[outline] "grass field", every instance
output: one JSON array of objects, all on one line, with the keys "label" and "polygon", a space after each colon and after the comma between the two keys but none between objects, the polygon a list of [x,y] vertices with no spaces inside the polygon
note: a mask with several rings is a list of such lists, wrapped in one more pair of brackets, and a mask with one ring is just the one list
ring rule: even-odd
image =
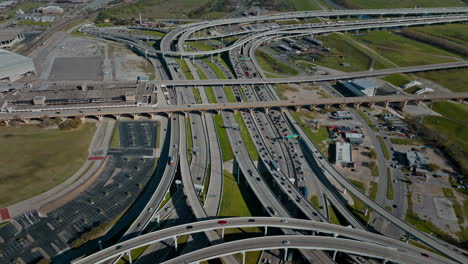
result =
[{"label": "grass field", "polygon": [[[315,61],[315,63],[320,65],[347,72],[368,70],[371,64],[371,58],[365,53],[359,49],[354,44],[347,40],[345,36],[341,34],[334,33],[329,35],[319,37],[326,47],[332,48],[332,52],[329,54],[320,55]],[[339,64],[344,63],[349,63],[349,66],[343,66]],[[340,58],[341,55],[344,58]]]},{"label": "grass field", "polygon": [[458,104],[453,102],[443,101],[438,101],[440,102],[436,102],[432,103],[431,108],[435,111],[450,119],[457,120],[463,122],[468,123],[468,105],[464,104]]},{"label": "grass field", "polygon": [[459,57],[458,55],[451,53],[427,44],[410,39],[388,31],[373,31],[369,32],[363,32],[352,36],[359,41],[376,51],[382,56],[400,66],[410,66],[430,64],[450,62],[456,61],[455,59],[449,57]]},{"label": "grass field", "polygon": [[189,68],[188,67],[187,62],[186,64],[185,60],[178,58],[176,58],[176,60],[178,63],[180,67],[180,69],[184,75],[187,80],[194,80],[194,78]]},{"label": "grass field", "polygon": [[38,22],[26,20],[22,20],[17,22],[17,25],[21,25],[34,26],[38,26],[45,27],[50,26],[51,23],[49,22]]},{"label": "grass field", "polygon": [[[261,212],[263,211],[259,206],[252,192],[249,192],[246,187],[237,184],[235,177],[230,173],[224,169],[223,193],[219,215],[220,217],[262,216]],[[236,238],[243,237],[259,236],[263,235],[262,231],[258,228],[254,227],[247,227],[249,228],[235,229],[228,229],[225,231],[226,237],[226,242]],[[247,253],[246,258],[246,263],[252,264],[257,263],[261,252],[255,251]]]},{"label": "grass field", "polygon": [[221,71],[221,70],[216,64],[212,62],[208,59],[203,59],[203,60],[208,66],[217,76],[220,79],[226,79],[225,73]]},{"label": "grass field", "polygon": [[370,192],[369,197],[374,200],[376,199],[376,197],[378,189],[378,184],[375,182],[370,182]]},{"label": "grass field", "polygon": [[445,25],[434,25],[427,27],[411,27],[411,30],[421,32],[446,39],[465,45],[468,45],[468,25],[464,24],[447,24]]},{"label": "grass field", "polygon": [[198,65],[194,64],[194,66],[200,79],[207,79],[207,78],[206,74],[202,71]]},{"label": "grass field", "polygon": [[165,33],[156,31],[146,30],[136,30],[132,31],[138,33],[152,36],[156,37],[160,37],[161,38],[165,36],[167,34]]},{"label": "grass field", "polygon": [[390,168],[387,168],[387,191],[386,195],[388,200],[393,200],[394,198],[393,185],[392,181],[392,177]]},{"label": "grass field", "polygon": [[224,92],[227,98],[228,102],[236,102],[236,100],[231,86],[227,86],[223,87]]},{"label": "grass field", "polygon": [[383,152],[385,159],[389,160],[390,158],[390,154],[382,136],[378,135],[376,136],[379,142]]},{"label": "grass field", "polygon": [[200,51],[207,51],[214,50],[215,48],[214,46],[210,45],[204,41],[190,41],[192,42],[188,42],[188,46],[192,47]]},{"label": "grass field", "polygon": [[[192,87],[192,92],[194,96],[195,100],[197,104],[201,104],[202,102],[201,96],[199,91],[198,88],[194,87]],[[204,88],[199,88],[202,89]]]},{"label": "grass field", "polygon": [[319,127],[316,131],[312,131],[310,127],[307,127],[305,123],[302,121],[301,117],[305,115],[305,117],[310,118],[308,115],[301,112],[290,111],[290,112],[301,127],[302,127],[309,138],[318,148],[322,154],[326,157],[328,157],[328,150],[329,144],[325,142],[330,136],[330,134],[327,127],[323,126],[324,127]]},{"label": "grass field", "polygon": [[288,96],[287,98],[284,94],[285,93],[288,91],[293,92],[297,92],[298,90],[299,89],[290,86],[286,84],[277,84],[279,85],[275,85],[274,88],[281,100],[288,100]]},{"label": "grass field", "polygon": [[259,159],[259,155],[257,151],[254,143],[248,131],[244,121],[242,118],[241,113],[237,112],[235,115],[235,118],[238,124],[239,124],[239,128],[243,141],[244,142],[250,157],[253,161],[257,161]]},{"label": "grass field", "polygon": [[216,97],[212,88],[213,87],[205,87],[205,92],[207,96],[209,103],[216,103],[217,101]]},{"label": "grass field", "polygon": [[382,79],[398,87],[400,87],[412,81],[412,78],[405,74],[402,74],[399,73],[395,74],[389,75],[383,78]]},{"label": "grass field", "polygon": [[115,125],[111,141],[110,146],[110,147],[115,148],[121,147],[120,146],[120,138],[119,127],[119,123],[117,122],[116,121]]},{"label": "grass field", "polygon": [[468,70],[464,69],[460,70],[442,71],[436,72],[432,72],[418,73],[415,75],[432,81],[443,86],[448,89],[454,92],[468,92],[468,85],[466,85],[468,82]]},{"label": "grass field", "polygon": [[222,153],[223,161],[228,161],[233,159],[234,157],[228,136],[226,130],[226,128],[224,128],[223,120],[221,115],[215,115],[214,117],[214,121],[216,128],[221,148]]},{"label": "grass field", "polygon": [[299,72],[295,69],[294,69],[287,65],[277,60],[264,52],[261,51],[257,49],[255,53],[256,58],[261,67],[266,71],[274,74],[289,75],[297,75]]},{"label": "grass field", "polygon": [[338,2],[345,3],[345,6],[352,8],[374,9],[385,8],[403,8],[426,7],[441,7],[464,6],[468,6],[461,1],[457,0],[396,0],[371,0],[373,1],[365,0],[344,0],[338,1],[334,0],[332,1]]},{"label": "grass field", "polygon": [[378,177],[379,177],[379,169],[377,163],[374,161],[370,161],[371,176]]},{"label": "grass field", "polygon": [[143,18],[152,20],[158,18],[188,18],[192,12],[208,3],[212,3],[211,0],[143,0],[135,3],[101,11],[100,17],[104,18],[119,19],[137,19],[140,13]]},{"label": "grass field", "polygon": [[74,174],[84,163],[88,155],[88,148],[96,128],[95,124],[85,123],[79,129],[68,131],[64,131],[57,129],[44,129],[34,126],[23,126],[19,128],[9,127],[0,127],[0,208],[10,205],[29,198],[44,192],[60,184]]},{"label": "grass field", "polygon": [[447,120],[439,117],[433,116],[427,116],[423,122],[424,126],[428,127],[432,129],[438,133],[443,139],[442,143],[444,147],[448,147],[447,148],[455,146],[462,151],[465,155],[456,154],[458,155],[452,155],[452,158],[456,160],[465,171],[468,171],[468,161],[467,157],[468,149],[468,127],[464,125]]}]

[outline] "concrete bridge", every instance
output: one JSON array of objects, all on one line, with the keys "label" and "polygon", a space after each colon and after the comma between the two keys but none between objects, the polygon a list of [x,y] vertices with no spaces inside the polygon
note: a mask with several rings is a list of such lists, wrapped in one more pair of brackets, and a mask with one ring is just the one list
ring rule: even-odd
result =
[{"label": "concrete bridge", "polygon": [[202,114],[206,112],[211,112],[217,114],[221,111],[266,111],[273,109],[284,111],[289,109],[296,111],[301,108],[312,110],[316,108],[320,109],[332,107],[342,108],[349,107],[358,108],[363,105],[372,107],[377,103],[388,108],[391,104],[402,109],[409,103],[431,102],[433,101],[450,100],[461,103],[468,98],[468,93],[451,93],[449,94],[407,95],[391,95],[387,96],[359,97],[316,99],[289,101],[268,101],[248,102],[204,104],[164,106],[160,107],[156,105],[117,107],[108,106],[56,108],[48,108],[16,110],[12,110],[0,113],[0,120],[7,123],[12,120],[21,121],[25,123],[34,120],[41,121],[46,117],[52,118],[59,117],[63,119],[78,118],[88,118],[97,120],[101,120],[106,117],[116,119],[124,117],[135,119],[142,118],[149,119],[153,119],[158,115],[170,116],[173,114],[178,114],[185,115],[189,113],[197,113]]}]

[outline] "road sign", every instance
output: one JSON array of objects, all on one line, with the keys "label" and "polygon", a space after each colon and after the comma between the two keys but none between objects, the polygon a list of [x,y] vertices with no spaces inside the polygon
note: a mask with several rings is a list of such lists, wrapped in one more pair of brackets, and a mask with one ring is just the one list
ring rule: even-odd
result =
[{"label": "road sign", "polygon": [[297,138],[300,136],[296,134],[294,134],[286,136],[286,138]]}]

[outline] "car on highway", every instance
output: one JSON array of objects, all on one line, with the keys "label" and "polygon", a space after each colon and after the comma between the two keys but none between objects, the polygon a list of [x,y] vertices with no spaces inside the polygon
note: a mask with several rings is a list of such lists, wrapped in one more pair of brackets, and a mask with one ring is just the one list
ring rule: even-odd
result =
[{"label": "car on highway", "polygon": [[219,224],[223,225],[228,223],[227,222],[226,220],[219,220],[218,223]]},{"label": "car on highway", "polygon": [[280,223],[288,223],[288,221],[284,219],[280,221],[282,222]]},{"label": "car on highway", "polygon": [[247,221],[251,222],[255,222],[255,219],[250,219]]},{"label": "car on highway", "polygon": [[291,243],[290,242],[290,241],[285,240],[281,242],[283,243],[282,244],[286,245]]},{"label": "car on highway", "polygon": [[186,225],[186,229],[192,229],[194,227],[192,225],[188,225],[187,227]]},{"label": "car on highway", "polygon": [[118,250],[124,247],[120,245],[118,245],[117,247],[116,245],[116,250]]}]

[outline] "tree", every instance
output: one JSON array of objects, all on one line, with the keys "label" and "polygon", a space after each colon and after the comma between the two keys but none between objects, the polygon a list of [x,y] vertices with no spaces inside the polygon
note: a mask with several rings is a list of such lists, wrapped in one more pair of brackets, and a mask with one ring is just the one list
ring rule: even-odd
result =
[{"label": "tree", "polygon": [[427,165],[427,168],[431,171],[433,172],[438,171],[440,170],[440,166],[436,165],[438,164],[431,163]]}]

